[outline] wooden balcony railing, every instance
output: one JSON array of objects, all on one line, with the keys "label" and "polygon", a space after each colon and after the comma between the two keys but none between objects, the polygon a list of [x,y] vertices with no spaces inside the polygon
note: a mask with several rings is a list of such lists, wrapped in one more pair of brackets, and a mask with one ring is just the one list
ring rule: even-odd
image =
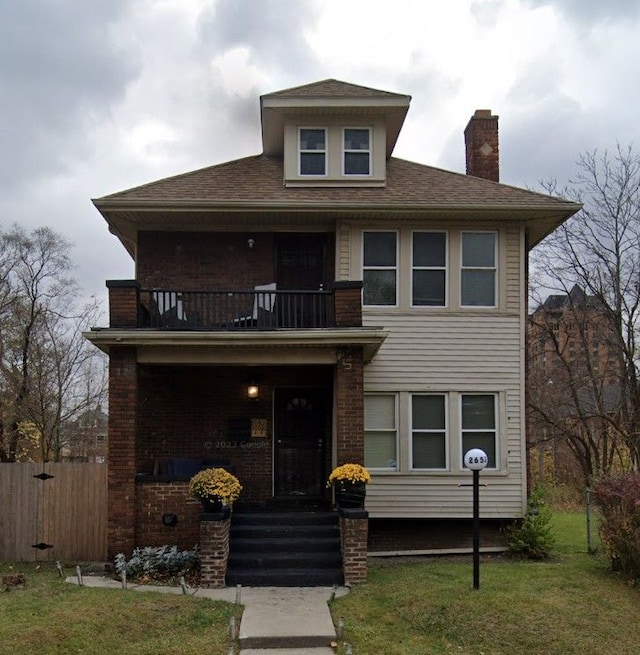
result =
[{"label": "wooden balcony railing", "polygon": [[172,289],[143,289],[136,280],[111,280],[106,283],[109,289],[110,328],[146,328],[176,330],[272,330],[284,328],[296,329],[342,327],[358,327],[362,326],[361,311],[361,282],[353,281],[335,282],[331,290],[307,291],[292,291],[276,290],[275,284],[259,286],[250,291],[187,291]]}]

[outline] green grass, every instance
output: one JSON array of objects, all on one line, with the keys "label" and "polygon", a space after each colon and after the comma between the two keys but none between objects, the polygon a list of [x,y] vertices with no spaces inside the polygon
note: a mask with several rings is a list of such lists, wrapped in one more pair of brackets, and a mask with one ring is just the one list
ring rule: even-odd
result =
[{"label": "green grass", "polygon": [[640,593],[609,572],[606,562],[588,554],[584,512],[562,512],[554,515],[554,531],[556,535],[556,555],[551,562],[514,561],[503,558],[483,558],[480,570],[480,590],[472,590],[472,566],[470,558],[427,559],[405,563],[378,561],[371,566],[368,584],[356,588],[348,596],[333,601],[332,612],[336,622],[342,615],[346,627],[343,641],[352,644],[354,655],[437,655],[454,653],[461,655],[629,655],[640,652]]},{"label": "green grass", "polygon": [[239,612],[234,605],[202,599],[151,592],[143,593],[131,591],[96,589],[64,583],[52,564],[0,564],[0,575],[19,572],[26,575],[27,582],[25,588],[15,588],[0,594],[0,654],[49,655],[76,653],[87,655],[105,655],[111,653],[122,655],[203,655],[227,655],[229,646],[229,620],[232,615]]}]

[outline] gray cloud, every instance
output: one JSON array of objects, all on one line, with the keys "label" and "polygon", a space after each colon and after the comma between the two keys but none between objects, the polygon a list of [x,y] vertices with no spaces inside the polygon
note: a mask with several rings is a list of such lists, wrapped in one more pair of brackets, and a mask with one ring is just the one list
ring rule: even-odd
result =
[{"label": "gray cloud", "polygon": [[3,154],[0,164],[0,179],[3,185],[15,185],[32,181],[45,173],[63,173],[70,159],[81,155],[86,145],[82,129],[88,121],[96,121],[108,114],[111,102],[123,93],[127,83],[135,73],[135,63],[131,56],[118,52],[110,37],[109,26],[120,17],[127,5],[126,1],[112,0],[107,3],[87,3],[70,0],[24,0],[20,2],[0,2],[0,95],[4,100],[0,106],[0,136]]},{"label": "gray cloud", "polygon": [[205,42],[214,42],[216,49],[225,50],[240,46],[249,48],[251,59],[254,63],[264,67],[273,67],[294,78],[303,73],[307,79],[314,79],[314,70],[318,70],[318,63],[305,38],[305,31],[313,26],[318,17],[319,12],[315,2],[303,2],[292,0],[220,0],[214,8],[202,14],[200,26],[201,40]]},{"label": "gray cloud", "polygon": [[622,21],[630,18],[634,18],[640,15],[640,3],[636,0],[618,0],[611,2],[604,0],[525,0],[525,4],[533,7],[552,6],[556,8],[569,18],[583,24],[597,22],[605,20],[612,21]]}]

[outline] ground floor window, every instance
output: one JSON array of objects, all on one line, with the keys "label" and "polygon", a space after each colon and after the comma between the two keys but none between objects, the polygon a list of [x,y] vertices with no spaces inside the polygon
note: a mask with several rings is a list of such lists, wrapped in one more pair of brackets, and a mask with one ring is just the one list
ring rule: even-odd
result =
[{"label": "ground floor window", "polygon": [[385,470],[397,470],[397,394],[371,394],[365,396],[364,402],[365,432],[365,466],[372,469]]},{"label": "ground floor window", "polygon": [[369,468],[382,471],[426,471],[436,473],[459,473],[464,469],[463,458],[465,453],[472,448],[480,448],[486,452],[489,462],[487,469],[498,470],[502,467],[500,457],[500,407],[504,404],[503,393],[470,393],[457,391],[437,392],[401,392],[365,394],[365,465]]}]

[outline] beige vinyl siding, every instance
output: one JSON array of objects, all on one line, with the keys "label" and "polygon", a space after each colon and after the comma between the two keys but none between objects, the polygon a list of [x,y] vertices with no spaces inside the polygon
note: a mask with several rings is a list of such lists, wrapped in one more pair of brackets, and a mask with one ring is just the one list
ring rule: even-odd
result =
[{"label": "beige vinyl siding", "polygon": [[[445,308],[407,308],[407,291],[400,289],[405,298],[400,307],[388,309],[363,307],[363,325],[383,327],[390,332],[377,354],[364,370],[365,393],[399,392],[400,416],[398,428],[399,472],[376,472],[368,489],[366,505],[372,518],[470,518],[472,509],[472,497],[470,472],[461,469],[462,450],[458,417],[452,409],[448,438],[448,470],[440,472],[410,471],[410,453],[409,398],[411,393],[445,393],[451,396],[466,393],[495,393],[498,397],[498,470],[482,472],[481,515],[488,518],[512,518],[522,516],[525,503],[525,487],[523,421],[523,390],[524,350],[523,334],[524,288],[523,240],[521,226],[514,225],[499,229],[499,250],[498,307],[486,309],[457,308],[454,300]],[[351,243],[351,279],[359,279],[359,254],[362,245]],[[457,292],[458,273],[451,269],[449,294],[451,299]],[[459,229],[448,227],[454,248],[458,240]],[[352,231],[351,238],[359,242],[359,228]],[[401,257],[400,267],[406,266]]]},{"label": "beige vinyl siding", "polygon": [[521,358],[520,323],[518,316],[442,313],[437,315],[397,314],[382,317],[379,313],[373,314],[367,313],[363,319],[364,325],[383,326],[390,332],[375,357],[365,368],[364,379],[366,391],[401,390],[446,390],[452,388],[471,391],[494,390],[497,385],[519,387]]},{"label": "beige vinyl siding", "polygon": [[336,281],[343,281],[353,279],[358,281],[361,277],[350,278],[350,237],[351,231],[349,226],[343,222],[339,222],[337,226],[336,259]]}]

